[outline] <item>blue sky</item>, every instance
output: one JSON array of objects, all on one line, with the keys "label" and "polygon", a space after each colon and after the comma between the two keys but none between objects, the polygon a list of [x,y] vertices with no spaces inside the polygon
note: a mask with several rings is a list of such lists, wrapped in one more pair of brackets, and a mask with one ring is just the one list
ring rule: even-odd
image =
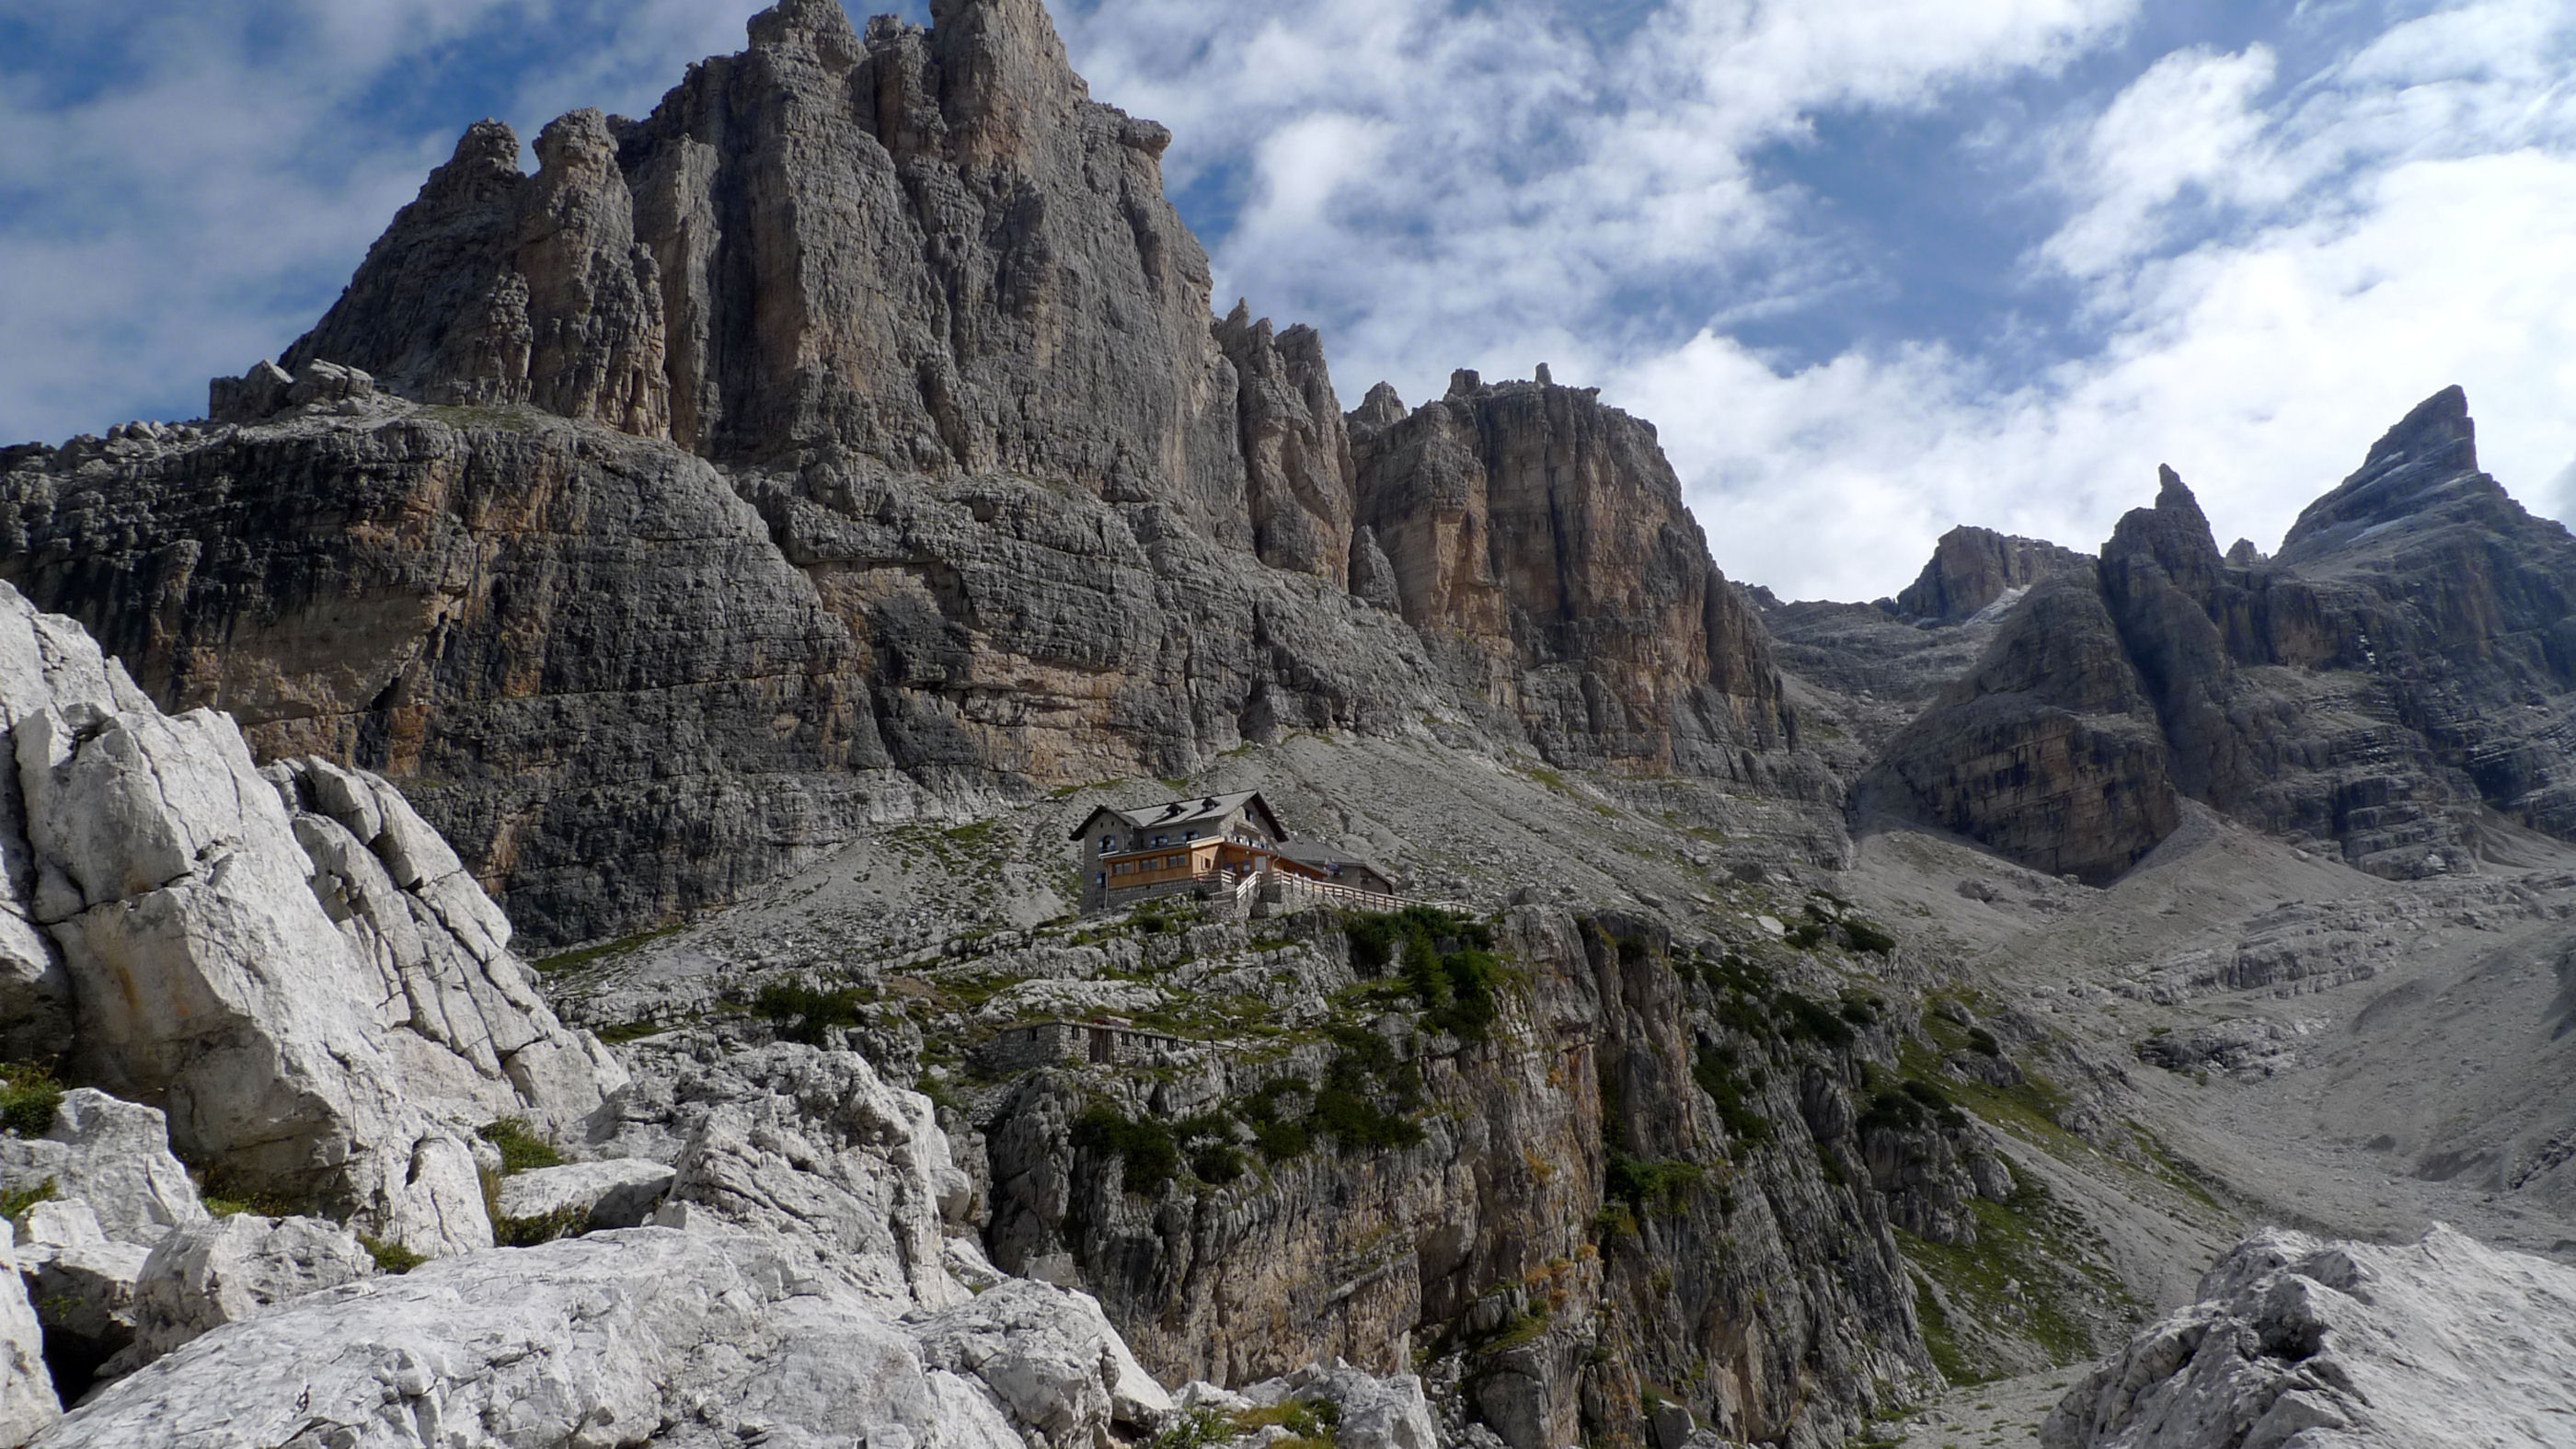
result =
[{"label": "blue sky", "polygon": [[[2455,380],[2469,387],[2487,467],[2542,512],[2576,504],[2576,0],[2295,0],[1053,0],[1053,12],[1096,95],[1172,125],[1171,190],[1215,258],[1220,297],[1321,327],[1346,405],[1380,377],[1419,403],[1458,365],[1522,377],[1538,362],[1656,423],[1722,566],[1793,596],[1874,597],[1903,584],[1944,527],[1966,520],[2093,547],[2168,461],[2197,487],[2220,532],[2266,546],[2412,402]],[[0,438],[47,438],[202,410],[204,378],[276,352],[326,307],[371,239],[472,119],[499,114],[527,134],[574,105],[640,113],[698,56],[737,49],[753,0],[0,0]]]}]

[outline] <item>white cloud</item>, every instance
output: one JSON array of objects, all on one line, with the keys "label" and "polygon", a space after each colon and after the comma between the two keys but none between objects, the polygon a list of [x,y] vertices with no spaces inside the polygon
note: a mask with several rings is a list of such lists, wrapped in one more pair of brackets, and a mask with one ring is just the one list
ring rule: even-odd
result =
[{"label": "white cloud", "polygon": [[[2576,447],[2566,402],[2576,351],[2576,155],[2569,121],[2570,9],[2550,0],[2491,0],[2400,21],[2288,74],[2277,47],[2184,48],[2063,118],[1979,129],[1961,145],[2034,156],[2065,220],[2022,264],[2073,281],[2082,352],[2006,387],[1983,358],[1930,344],[1869,348],[1789,372],[1724,335],[1745,318],[1786,315],[1853,278],[1829,219],[1753,166],[1759,147],[1798,142],[1817,115],[1858,107],[1911,112],[2119,38],[2130,11],[2113,3],[1791,5],[1671,0],[1624,37],[1588,34],[1581,10],[1538,4],[1457,13],[1430,0],[1267,0],[1249,8],[1103,0],[1069,27],[1100,94],[1176,124],[1176,176],[1240,165],[1248,222],[1215,248],[1221,285],[1280,317],[1319,321],[1345,393],[1389,375],[1417,402],[1459,364],[1520,376],[1538,359],[1658,424],[1723,566],[1794,596],[1872,597],[1902,585],[1946,526],[1968,520],[2093,547],[2124,509],[2151,500],[2156,463],[2179,467],[2223,530],[2272,545],[2300,506],[2353,468],[2371,440],[2418,399],[2455,380],[2469,387],[2490,471],[2543,495]],[[1260,163],[1260,138],[1325,114],[1375,118],[1370,165],[1284,172]]]},{"label": "white cloud", "polygon": [[[2063,61],[2118,32],[2134,0],[1861,0],[1829,7],[1764,0],[1666,0],[1623,31],[1605,25],[1600,6],[1562,0],[1464,8],[1444,0],[1257,0],[1221,5],[1165,0],[1102,0],[1062,16],[1076,60],[1100,96],[1173,125],[1178,137],[1168,165],[1176,186],[1231,166],[1244,193],[1243,223],[1213,247],[1221,294],[1252,297],[1257,309],[1323,326],[1339,382],[1352,394],[1383,376],[1417,399],[1461,365],[1522,374],[1544,357],[1564,372],[1600,371],[1641,345],[1661,345],[1720,315],[1759,314],[1845,280],[1846,266],[1803,220],[1797,194],[1760,184],[1749,157],[1759,146],[1800,138],[1816,111],[1832,107],[1922,108],[1953,87]],[[1280,170],[1268,149],[1322,115],[1369,127],[1368,164]]]},{"label": "white cloud", "polygon": [[[1800,596],[1873,597],[1903,583],[1940,530],[1965,520],[2094,547],[2123,510],[2152,501],[2155,464],[2169,461],[2194,485],[2224,544],[2240,533],[2269,550],[2305,504],[2357,465],[2370,442],[2417,401],[2453,381],[2465,385],[2481,422],[2481,462],[2538,508],[2566,507],[2562,469],[2576,442],[2576,149],[2555,79],[2519,59],[2569,42],[2471,13],[2442,29],[2446,44],[2374,45],[2268,113],[2234,116],[2267,61],[2194,56],[2157,67],[2105,111],[2083,155],[2119,154],[2133,101],[2195,75],[2218,123],[2183,125],[2182,166],[2115,168],[2043,253],[2086,258],[2100,297],[2117,302],[2101,348],[2013,391],[1981,389],[1975,362],[1930,348],[1859,357],[1783,376],[1713,335],[1617,369],[1614,392],[1659,419],[1722,565]],[[2202,177],[2260,213],[2224,233],[2150,257],[2091,239],[2104,207],[2136,217]],[[2485,37],[2513,51],[2481,67],[2459,47],[2460,36]],[[1785,539],[1834,539],[1783,569]],[[2267,175],[2236,186],[2221,173],[2238,165]],[[2449,118],[2437,134],[2417,128],[2426,115]]]},{"label": "white cloud", "polygon": [[2167,55],[2118,96],[2083,137],[2065,163],[2064,185],[2083,200],[2083,209],[2042,249],[2048,259],[2078,276],[2096,277],[2157,248],[2164,235],[2156,214],[2197,189],[2215,200],[2250,199],[2265,189],[2252,151],[2264,128],[2251,103],[2273,80],[2275,65],[2270,49],[2257,45],[2236,56],[2195,49]]}]

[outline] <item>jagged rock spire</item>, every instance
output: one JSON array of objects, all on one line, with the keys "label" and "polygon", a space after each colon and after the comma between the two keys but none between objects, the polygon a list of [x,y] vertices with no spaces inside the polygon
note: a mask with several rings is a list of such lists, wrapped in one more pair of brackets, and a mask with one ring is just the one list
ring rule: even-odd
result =
[{"label": "jagged rock spire", "polygon": [[2418,404],[2371,447],[2362,466],[2337,487],[2305,508],[2284,539],[2283,559],[2337,544],[2361,529],[2393,521],[2432,506],[2446,496],[2445,484],[2475,478],[2501,501],[2502,489],[2479,473],[2474,434],[2464,389],[2453,384]]}]

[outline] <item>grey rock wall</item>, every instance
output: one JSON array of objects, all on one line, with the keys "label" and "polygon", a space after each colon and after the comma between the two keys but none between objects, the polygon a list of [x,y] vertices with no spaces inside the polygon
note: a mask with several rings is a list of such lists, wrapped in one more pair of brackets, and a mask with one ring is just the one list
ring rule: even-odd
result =
[{"label": "grey rock wall", "polygon": [[[594,939],[728,901],[888,820],[969,814],[1068,783],[1183,774],[1217,753],[1297,731],[1459,730],[1565,762],[1711,774],[1817,799],[1835,788],[1804,760],[1757,620],[1714,570],[1649,428],[1568,389],[1502,390],[1404,416],[1388,391],[1344,416],[1315,331],[1210,314],[1206,258],[1161,193],[1162,128],[1089,100],[1038,0],[961,0],[928,31],[881,19],[860,32],[831,0],[793,0],[755,18],[748,51],[702,63],[641,122],[576,111],[545,129],[529,176],[506,127],[478,124],[380,239],[336,305],[283,359],[212,387],[214,426],[148,427],[7,454],[0,490],[0,578],[86,624],[164,707],[231,711],[264,759],[316,753],[393,779],[534,938]],[[1399,436],[1493,425],[1469,508],[1497,551],[1453,561],[1459,584],[1405,593],[1465,476]],[[1356,438],[1377,439],[1364,489]]]},{"label": "grey rock wall", "polygon": [[[2484,827],[2495,815],[2566,839],[2576,827],[2564,740],[2576,687],[2576,543],[2560,524],[2531,516],[2478,468],[2464,394],[2454,387],[2425,401],[2373,446],[2362,468],[2302,514],[2276,557],[2221,555],[2199,505],[2178,476],[2164,469],[2156,505],[2124,516],[2091,577],[2067,575],[2098,604],[2081,610],[2035,587],[1972,674],[1891,742],[1883,765],[1909,782],[1913,812],[2033,864],[2103,879],[2161,839],[2176,817],[2154,801],[2169,792],[2198,799],[2292,841],[2323,843],[2357,867],[2400,880],[2465,868],[2512,845]],[[2010,699],[1972,682],[1996,668],[1999,651],[2035,630],[2058,635],[2046,645],[2083,679],[2123,676],[2147,709],[2122,706],[2122,718],[2154,722],[2113,749],[2071,747],[2055,702],[2038,693]],[[2010,781],[2057,780],[2044,791],[2065,807],[2035,825]],[[2106,832],[2101,811],[2069,794],[2095,791],[2134,824]]]},{"label": "grey rock wall", "polygon": [[2093,561],[2086,556],[2046,541],[2006,535],[1980,527],[1961,525],[1944,534],[1917,579],[1894,597],[1895,613],[1906,619],[1944,624],[1964,623],[2014,591],[2026,589],[2047,577],[2085,570]]}]

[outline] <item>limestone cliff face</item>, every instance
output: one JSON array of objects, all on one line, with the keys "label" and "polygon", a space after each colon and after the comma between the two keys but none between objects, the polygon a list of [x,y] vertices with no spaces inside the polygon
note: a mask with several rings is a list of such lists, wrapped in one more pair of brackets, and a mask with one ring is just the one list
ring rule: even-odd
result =
[{"label": "limestone cliff face", "polygon": [[26,458],[8,477],[7,572],[32,594],[82,617],[156,698],[231,710],[263,756],[322,752],[396,777],[540,939],[580,939],[722,900],[836,847],[867,822],[975,806],[1034,782],[1175,774],[1201,758],[1291,729],[1394,730],[1429,702],[1429,669],[1413,631],[1312,576],[1253,566],[1154,505],[1114,506],[1012,478],[909,478],[840,465],[734,478],[669,446],[525,412],[493,422],[371,398],[353,415],[298,416],[157,441],[139,436]]},{"label": "limestone cliff face", "polygon": [[[2478,467],[2465,396],[2454,387],[2422,403],[2373,447],[2360,470],[2304,512],[2275,558],[2242,547],[2224,558],[2192,493],[2168,468],[2155,505],[2124,516],[2083,586],[2092,608],[2028,599],[2007,633],[2047,632],[2050,648],[2088,661],[2087,670],[2129,673],[2155,735],[2106,770],[2100,789],[2144,801],[2168,787],[2291,838],[2330,843],[2354,865],[2399,878],[2465,867],[2494,847],[2479,823],[2487,810],[2563,838],[2576,830],[2576,775],[2560,742],[2576,701],[2576,543],[2559,524],[2530,516]],[[2080,858],[2084,873],[2117,868],[2169,828],[2171,811],[2134,813],[2141,830],[2103,832],[2085,815],[2068,815],[2063,837],[2032,833],[2014,807],[1976,804],[2000,743],[2046,774],[2030,752],[2054,704],[2037,697],[1981,706],[1979,729],[1964,728],[1965,701],[1947,697],[1890,747],[1887,764],[1908,782],[1919,811],[2035,865]],[[2069,773],[2059,786],[2092,790]]]},{"label": "limestone cliff face", "polygon": [[[1394,1013],[1359,1034],[1387,1040],[1419,1083],[1421,1140],[1391,1148],[1346,1141],[1200,1191],[1142,1181],[1133,1158],[1086,1134],[1082,1118],[1103,1087],[1098,1075],[1062,1069],[1031,1074],[984,1121],[993,1196],[987,1239],[1005,1270],[1072,1274],[1099,1296],[1146,1364],[1168,1378],[1249,1379],[1335,1356],[1380,1374],[1427,1362],[1512,1449],[1652,1441],[1639,1406],[1654,1385],[1730,1440],[1808,1443],[1923,1370],[1913,1301],[1891,1225],[1945,1242],[1970,1240],[1971,1153],[1999,1197],[2011,1181],[1987,1148],[1869,1119],[1866,1060],[1892,1051],[1889,1024],[1841,1034],[1839,1045],[1799,1036],[1713,943],[1681,943],[1654,920],[1521,909],[1507,915],[1493,944],[1528,980],[1489,1037],[1467,1041]],[[1137,1115],[1183,1125],[1320,1064],[1248,1050],[1130,1084]],[[1318,954],[1318,983],[1349,980],[1337,923],[1307,915],[1281,927]],[[1223,952],[1222,928],[1206,928],[1191,947]]]},{"label": "limestone cliff face", "polygon": [[1374,392],[1352,419],[1359,480],[1359,520],[1389,561],[1401,611],[1492,705],[1516,715],[1549,755],[1629,768],[1757,777],[1748,754],[1795,740],[1767,637],[1751,608],[1715,567],[1650,425],[1598,402],[1597,391],[1542,382],[1489,384],[1461,371],[1447,396],[1403,416],[1392,391]]},{"label": "limestone cliff face", "polygon": [[1247,543],[1234,373],[1210,332],[1206,256],[1163,196],[1158,162],[1169,132],[1090,100],[1038,0],[970,0],[941,7],[930,31],[880,18],[858,33],[837,0],[790,0],[754,20],[748,52],[703,63],[641,123],[577,111],[544,130],[536,176],[521,177],[507,127],[478,125],[376,246],[343,298],[286,358],[356,365],[418,401],[529,404],[731,461],[846,453],[906,472],[1005,471],[1063,482],[1099,497],[1171,502],[1210,537]]},{"label": "limestone cliff face", "polygon": [[2153,703],[2098,592],[2089,580],[2063,575],[2036,586],[1999,632],[1977,665],[1891,742],[1869,779],[1900,810],[1980,841],[2034,868],[2100,883],[2125,870],[2176,826],[2180,807]]},{"label": "limestone cliff face", "polygon": [[1896,612],[1907,618],[1952,625],[1968,620],[2013,590],[2028,588],[2045,577],[2082,570],[2092,562],[2086,556],[2042,540],[2005,535],[1985,528],[1963,525],[1945,532],[1918,578],[1895,597]]},{"label": "limestone cliff face", "polygon": [[1355,495],[1354,466],[1346,424],[1334,392],[1318,333],[1302,324],[1276,334],[1268,320],[1250,321],[1248,308],[1240,302],[1214,333],[1238,377],[1240,439],[1245,461],[1247,502],[1255,552],[1269,566],[1316,575],[1361,593],[1363,585],[1353,573],[1352,536]]},{"label": "limestone cliff face", "polygon": [[[956,0],[928,31],[881,19],[858,32],[834,0],[790,0],[754,19],[747,52],[702,63],[640,123],[578,111],[545,129],[529,176],[505,127],[478,124],[378,242],[337,304],[282,360],[212,388],[214,427],[145,428],[6,454],[0,576],[88,625],[164,705],[227,708],[264,754],[319,752],[396,778],[536,939],[583,939],[713,904],[836,847],[867,822],[964,811],[1069,782],[1182,774],[1213,754],[1295,730],[1462,729],[1558,759],[1819,784],[1801,764],[1760,626],[1715,571],[1648,428],[1564,389],[1490,389],[1405,420],[1389,394],[1345,418],[1315,331],[1209,312],[1206,257],[1161,194],[1162,128],[1089,100],[1038,0]],[[1426,549],[1464,527],[1482,551],[1435,578]],[[1372,438],[1365,506],[1353,431]]]}]

